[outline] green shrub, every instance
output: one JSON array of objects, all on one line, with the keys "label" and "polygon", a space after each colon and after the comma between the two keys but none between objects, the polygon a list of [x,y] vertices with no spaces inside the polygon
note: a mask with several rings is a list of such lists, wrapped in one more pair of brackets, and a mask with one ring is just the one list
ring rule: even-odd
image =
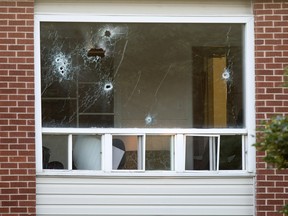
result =
[{"label": "green shrub", "polygon": [[259,128],[258,141],[255,145],[258,151],[266,151],[266,156],[263,158],[265,162],[275,165],[275,167],[279,169],[283,169],[288,168],[288,118],[283,116],[278,116],[273,118],[269,121],[265,122],[263,126]]},{"label": "green shrub", "polygon": [[[259,129],[258,138],[258,142],[254,146],[260,151],[265,151],[266,153],[263,159],[266,162],[274,165],[278,169],[284,169],[288,168],[288,117],[284,116],[278,116],[273,118],[269,121],[265,122]],[[282,213],[288,216],[288,205],[286,205],[281,212]]]}]

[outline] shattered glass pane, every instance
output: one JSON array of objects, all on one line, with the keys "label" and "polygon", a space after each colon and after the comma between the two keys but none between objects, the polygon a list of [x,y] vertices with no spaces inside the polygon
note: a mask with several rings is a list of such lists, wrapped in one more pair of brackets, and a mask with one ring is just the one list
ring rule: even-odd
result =
[{"label": "shattered glass pane", "polygon": [[145,23],[83,23],[41,22],[41,83],[42,105],[42,127],[78,127],[157,128],[218,128],[243,127],[243,55],[243,24],[237,24]]}]

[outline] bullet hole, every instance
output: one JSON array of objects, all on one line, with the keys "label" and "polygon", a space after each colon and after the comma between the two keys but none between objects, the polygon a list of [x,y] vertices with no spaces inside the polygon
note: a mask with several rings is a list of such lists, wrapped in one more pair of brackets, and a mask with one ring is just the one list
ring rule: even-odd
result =
[{"label": "bullet hole", "polygon": [[153,120],[152,116],[151,115],[147,115],[149,116],[146,116],[145,121],[146,124],[148,125],[152,124]]},{"label": "bullet hole", "polygon": [[230,71],[227,69],[226,68],[222,74],[222,79],[227,80],[231,79],[230,78]]},{"label": "bullet hole", "polygon": [[55,73],[58,77],[60,74],[60,80],[64,79],[68,79],[72,78],[73,75],[70,73],[69,73],[71,69],[70,61],[70,57],[65,55],[64,54],[60,52],[61,53],[56,54],[52,63],[54,70]]},{"label": "bullet hole", "polygon": [[109,37],[111,36],[111,32],[108,30],[106,30],[104,34],[104,36]]},{"label": "bullet hole", "polygon": [[104,86],[104,91],[109,91],[113,89],[113,84],[111,83],[106,83]]}]

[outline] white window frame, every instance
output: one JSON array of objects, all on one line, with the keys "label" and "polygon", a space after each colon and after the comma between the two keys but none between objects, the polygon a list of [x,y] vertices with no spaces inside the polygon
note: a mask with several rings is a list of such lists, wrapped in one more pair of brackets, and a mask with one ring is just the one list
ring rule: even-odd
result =
[{"label": "white window frame", "polygon": [[[256,154],[255,149],[252,145],[255,143],[255,94],[254,49],[254,20],[252,16],[224,17],[180,17],[176,16],[172,17],[162,16],[132,16],[128,15],[118,16],[98,16],[84,15],[78,16],[64,15],[35,15],[35,32],[34,36],[35,40],[35,108],[36,154],[36,169],[37,175],[108,175],[117,176],[121,175],[158,176],[206,176],[217,175],[230,176],[255,175]],[[40,22],[44,21],[55,22],[110,22],[115,23],[119,22],[136,23],[221,23],[232,24],[237,23],[246,25],[243,34],[244,42],[243,46],[244,64],[243,80],[244,84],[243,91],[245,117],[244,122],[245,128],[231,128],[197,129],[193,128],[189,129],[170,129],[158,128],[159,129],[120,128],[42,128],[41,99],[40,33]],[[175,142],[174,147],[175,151],[175,155],[174,159],[175,163],[174,171],[148,171],[122,172],[112,171],[112,135],[117,134],[132,134],[136,135],[151,134],[156,134],[161,135],[167,134],[175,135]],[[72,164],[72,135],[85,134],[103,134],[102,145],[103,150],[102,171],[72,170],[72,165],[68,165],[68,170],[42,170],[42,134],[50,134],[57,135],[64,134],[68,135],[69,164]],[[184,143],[185,135],[192,135],[197,136],[243,135],[243,146],[242,150],[243,170],[189,171],[185,170],[185,145]]]}]

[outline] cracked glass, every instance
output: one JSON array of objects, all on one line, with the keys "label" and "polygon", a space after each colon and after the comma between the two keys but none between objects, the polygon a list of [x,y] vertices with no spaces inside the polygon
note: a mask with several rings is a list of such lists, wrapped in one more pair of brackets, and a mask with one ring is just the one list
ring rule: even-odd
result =
[{"label": "cracked glass", "polygon": [[[118,128],[226,128],[244,127],[243,122],[244,111],[243,94],[243,24],[215,24],[163,23],[89,23],[42,22],[40,26],[41,52],[41,85],[42,107],[42,127],[70,127],[81,128],[85,127]],[[164,169],[171,169],[169,164],[159,168]]]}]

